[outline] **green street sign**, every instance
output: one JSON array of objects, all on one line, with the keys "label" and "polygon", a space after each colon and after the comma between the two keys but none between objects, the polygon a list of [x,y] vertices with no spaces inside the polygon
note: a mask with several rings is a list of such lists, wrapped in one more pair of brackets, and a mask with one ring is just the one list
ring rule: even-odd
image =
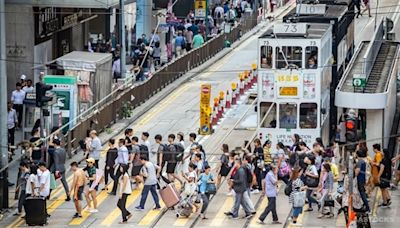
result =
[{"label": "green street sign", "polygon": [[355,74],[353,75],[353,79],[352,81],[353,87],[365,87],[366,85],[366,78],[364,74]]}]

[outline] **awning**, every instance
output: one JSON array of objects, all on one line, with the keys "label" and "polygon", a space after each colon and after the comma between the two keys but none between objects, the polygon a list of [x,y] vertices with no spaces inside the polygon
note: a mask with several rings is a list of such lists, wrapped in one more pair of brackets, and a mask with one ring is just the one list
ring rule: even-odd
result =
[{"label": "awning", "polygon": [[106,9],[119,4],[119,0],[65,0],[61,1],[57,0],[5,0],[6,5],[7,4],[17,4],[30,5],[40,7],[51,7],[72,8],[106,8]]}]

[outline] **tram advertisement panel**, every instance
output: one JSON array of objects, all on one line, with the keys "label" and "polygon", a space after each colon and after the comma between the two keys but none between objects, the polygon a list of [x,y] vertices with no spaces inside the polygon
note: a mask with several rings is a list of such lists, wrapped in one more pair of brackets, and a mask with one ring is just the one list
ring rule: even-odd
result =
[{"label": "tram advertisement panel", "polygon": [[274,98],[274,83],[275,85],[274,79],[274,75],[273,73],[261,72],[260,71],[262,83],[261,93],[262,95],[262,99],[270,99]]},{"label": "tram advertisement panel", "polygon": [[276,75],[277,89],[277,97],[280,98],[296,98],[301,97],[302,91],[301,84],[301,75],[299,71],[295,70],[287,70],[283,71],[277,71],[275,75]]},{"label": "tram advertisement panel", "polygon": [[281,142],[285,145],[291,145],[293,144],[292,137],[294,133],[295,133],[299,134],[303,141],[308,145],[312,145],[312,144],[317,137],[321,137],[318,130],[315,130],[307,132],[298,131],[292,130],[294,131],[289,131],[277,129],[273,129],[261,128],[259,130],[261,138],[259,139],[263,141],[268,140],[272,141],[272,144],[275,145],[280,142]]}]

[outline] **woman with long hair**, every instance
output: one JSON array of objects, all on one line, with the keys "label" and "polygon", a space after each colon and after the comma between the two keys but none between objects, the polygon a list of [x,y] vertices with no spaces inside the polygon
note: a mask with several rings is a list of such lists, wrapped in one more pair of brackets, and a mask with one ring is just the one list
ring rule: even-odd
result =
[{"label": "woman with long hair", "polygon": [[333,207],[328,206],[330,211],[326,214],[323,213],[325,202],[329,199],[333,192],[334,180],[333,175],[331,171],[331,167],[329,163],[324,163],[322,167],[321,178],[321,185],[319,189],[318,190],[322,195],[320,199],[320,205],[323,207],[320,207],[320,214],[317,218],[324,218],[322,217],[330,218],[334,216],[333,211]]},{"label": "woman with long hair", "polygon": [[301,224],[297,224],[297,219],[298,217],[302,212],[303,207],[295,207],[294,204],[294,194],[305,190],[307,189],[307,186],[304,186],[304,184],[300,177],[301,169],[298,167],[297,167],[292,170],[292,171],[290,179],[292,186],[292,191],[289,196],[289,203],[292,204],[292,221],[293,225],[301,226]]},{"label": "woman with long hair", "polygon": [[222,148],[222,154],[219,160],[220,162],[218,170],[217,182],[217,186],[219,186],[222,180],[222,178],[226,178],[230,171],[230,167],[229,162],[230,164],[229,153],[229,147],[227,144],[223,144],[221,150]]},{"label": "woman with long hair", "polygon": [[117,205],[120,210],[121,210],[122,220],[119,224],[125,224],[132,216],[132,215],[126,208],[126,204],[127,198],[132,192],[132,190],[130,182],[130,178],[128,172],[128,168],[130,168],[126,165],[122,165],[122,163],[119,167],[121,174],[120,178],[119,179],[120,190],[119,195],[119,199]]}]

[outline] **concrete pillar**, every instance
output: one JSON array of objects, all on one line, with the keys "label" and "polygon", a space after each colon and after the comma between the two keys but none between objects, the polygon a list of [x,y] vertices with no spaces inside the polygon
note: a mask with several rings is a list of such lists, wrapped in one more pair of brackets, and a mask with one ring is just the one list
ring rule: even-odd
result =
[{"label": "concrete pillar", "polygon": [[136,38],[140,38],[142,34],[146,34],[147,39],[150,40],[151,36],[152,28],[152,0],[137,0],[136,13]]}]

